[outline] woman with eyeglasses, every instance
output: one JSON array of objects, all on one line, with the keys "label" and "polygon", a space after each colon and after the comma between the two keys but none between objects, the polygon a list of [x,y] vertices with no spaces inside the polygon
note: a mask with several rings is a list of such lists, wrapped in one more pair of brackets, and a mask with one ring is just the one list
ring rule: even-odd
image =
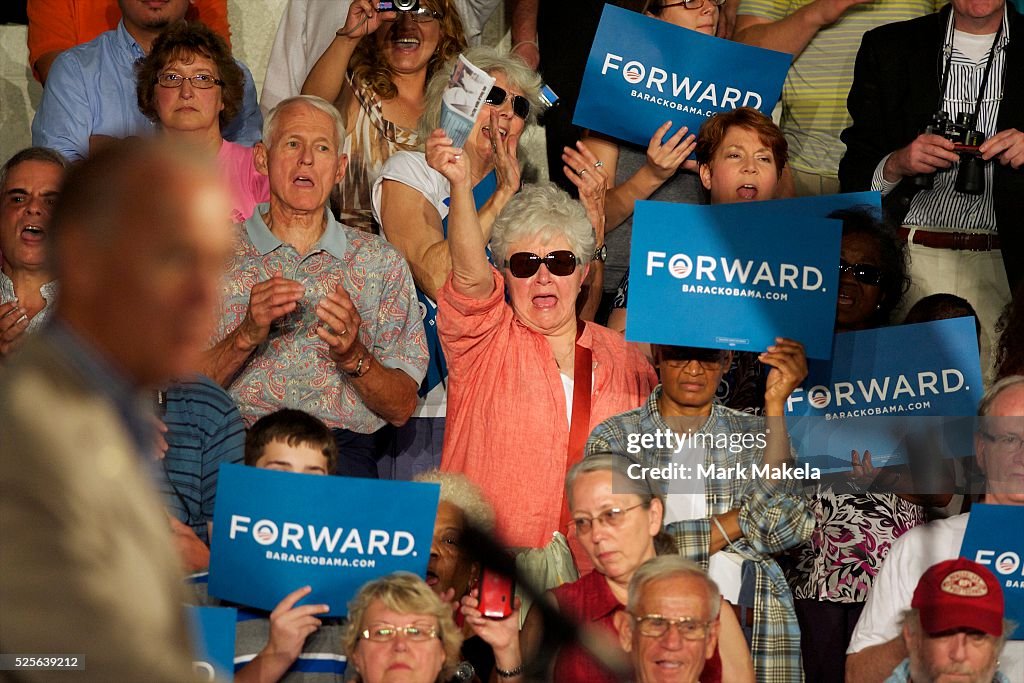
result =
[{"label": "woman with eyeglasses", "polygon": [[[561,526],[564,509],[562,482],[569,465],[581,458],[588,431],[606,417],[641,404],[657,380],[647,360],[618,334],[578,318],[576,306],[581,286],[591,266],[597,237],[584,207],[551,184],[529,185],[513,198],[486,232],[475,208],[469,146],[456,149],[442,131],[434,131],[431,165],[440,170],[452,188],[447,245],[452,269],[438,291],[438,327],[450,374],[442,470],[460,471],[480,487],[495,509],[498,535],[508,546],[530,548],[544,547]],[[493,267],[485,252],[489,240],[492,255]]]},{"label": "woman with eyeglasses", "polygon": [[140,111],[158,125],[162,135],[196,153],[216,160],[233,198],[233,221],[242,222],[251,216],[257,204],[269,200],[269,179],[254,168],[253,148],[222,139],[221,132],[242,110],[244,78],[225,41],[211,29],[198,22],[181,23],[167,29],[155,40],[149,53],[136,67],[137,97]]},{"label": "woman with eyeglasses", "polygon": [[[638,200],[646,200],[700,204],[703,199],[695,161],[687,159],[695,150],[696,136],[684,126],[669,136],[673,121],[667,121],[653,133],[646,149],[638,145],[611,139],[593,133],[587,134],[585,143],[578,143],[577,149],[566,147],[563,154],[563,162],[577,173],[590,173],[594,168],[580,157],[579,145],[585,144],[603,166],[610,181],[606,200],[607,250],[605,289],[611,293],[615,291],[615,286],[625,274],[628,266],[634,204]],[[714,37],[719,19],[719,9],[725,0],[688,0],[681,2],[666,0],[647,0],[642,11],[644,15]]]},{"label": "woman with eyeglasses", "polygon": [[[563,614],[590,631],[596,647],[606,654],[625,657],[618,640],[613,617],[626,608],[629,582],[639,567],[658,554],[676,554],[673,540],[663,532],[664,504],[649,488],[646,481],[628,476],[628,460],[612,454],[592,454],[571,468],[565,478],[565,491],[571,516],[568,527],[594,566],[594,571],[574,582],[554,588],[548,596]],[[729,608],[720,612],[721,626],[718,651],[708,661],[700,680],[704,683],[720,682],[741,683],[754,681],[753,664],[735,613]],[[561,648],[554,659],[551,679],[563,683],[613,683],[619,679],[603,668],[577,642]],[[521,639],[528,660],[536,650],[543,635],[543,627],[538,610],[531,610],[526,619]]]},{"label": "woman with eyeglasses", "polygon": [[[450,190],[447,178],[429,161],[438,143],[430,134],[440,128],[441,103],[455,60],[437,71],[427,86],[424,111],[418,127],[422,151],[397,153],[388,160],[374,185],[372,195],[373,208],[383,236],[401,252],[410,265],[421,306],[430,358],[427,374],[420,388],[420,402],[409,423],[400,429],[397,466],[419,470],[439,467],[446,411],[447,366],[437,333],[436,316],[436,293],[452,270],[447,228]],[[495,78],[495,82],[465,144],[464,154],[471,170],[471,188],[486,243],[494,218],[521,186],[517,147],[524,129],[535,122],[540,106],[540,76],[516,57],[505,56],[486,46],[465,51],[466,59]]]},{"label": "woman with eyeglasses", "polygon": [[[786,568],[801,629],[801,644],[807,683],[841,680],[844,674],[846,649],[872,583],[894,540],[925,520],[924,505],[946,505],[950,495],[912,494],[912,487],[896,493],[885,481],[897,478],[894,470],[876,470],[871,463],[869,452],[852,451],[851,481],[818,486],[808,503],[815,516],[815,531],[810,541],[795,550]],[[830,217],[843,221],[835,330],[839,333],[887,326],[909,286],[904,243],[896,237],[894,229],[879,221],[867,209],[836,212]],[[909,468],[900,474],[904,483],[911,480]]]},{"label": "woman with eyeglasses", "polygon": [[451,0],[420,0],[412,10],[379,12],[377,0],[354,0],[349,8],[345,24],[310,72],[302,88],[302,94],[317,95],[336,105],[346,124],[345,152],[348,156],[348,167],[334,199],[340,222],[372,233],[379,231],[371,207],[371,191],[386,161],[398,151],[416,149],[422,144],[415,127],[426,105],[425,84],[452,58],[466,47],[462,22]]},{"label": "woman with eyeglasses", "polygon": [[341,640],[349,663],[356,673],[354,680],[360,683],[438,683],[449,679],[460,661],[460,650],[463,638],[453,620],[451,606],[444,603],[421,578],[410,573],[397,572],[365,584],[349,604],[348,622]]}]

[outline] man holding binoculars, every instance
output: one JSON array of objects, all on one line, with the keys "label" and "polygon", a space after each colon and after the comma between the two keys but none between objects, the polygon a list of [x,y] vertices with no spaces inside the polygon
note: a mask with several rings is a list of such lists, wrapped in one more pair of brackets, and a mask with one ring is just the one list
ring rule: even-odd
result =
[{"label": "man holding binoculars", "polygon": [[973,303],[982,325],[982,364],[987,373],[996,321],[1014,286],[1024,278],[1024,18],[1003,0],[954,0],[937,13],[909,21],[886,25],[865,34],[858,56],[848,106],[853,122],[841,135],[848,148],[838,170],[843,191],[880,190],[888,215],[901,225],[900,236],[907,240],[913,284],[904,302],[908,308],[928,293],[952,292]]}]

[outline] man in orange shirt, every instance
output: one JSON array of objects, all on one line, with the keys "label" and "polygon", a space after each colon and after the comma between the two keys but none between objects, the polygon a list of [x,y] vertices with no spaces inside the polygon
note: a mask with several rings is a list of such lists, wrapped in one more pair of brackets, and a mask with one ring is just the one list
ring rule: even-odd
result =
[{"label": "man in orange shirt", "polygon": [[[106,31],[115,29],[122,16],[117,0],[27,0],[29,62],[37,80],[44,85],[51,65],[61,52],[71,47],[91,40]],[[201,21],[218,33],[230,44],[230,33],[228,21],[227,0],[190,0],[191,5],[185,19]]]}]

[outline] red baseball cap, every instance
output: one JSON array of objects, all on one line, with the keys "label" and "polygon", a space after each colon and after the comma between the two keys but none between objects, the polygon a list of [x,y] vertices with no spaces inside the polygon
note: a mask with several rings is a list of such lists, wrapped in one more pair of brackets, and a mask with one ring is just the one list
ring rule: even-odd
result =
[{"label": "red baseball cap", "polygon": [[976,562],[963,558],[940,562],[929,568],[920,579],[914,593],[911,606],[919,611],[921,626],[930,635],[963,629],[970,629],[998,637],[1003,634],[1004,597],[998,581],[991,571]]}]

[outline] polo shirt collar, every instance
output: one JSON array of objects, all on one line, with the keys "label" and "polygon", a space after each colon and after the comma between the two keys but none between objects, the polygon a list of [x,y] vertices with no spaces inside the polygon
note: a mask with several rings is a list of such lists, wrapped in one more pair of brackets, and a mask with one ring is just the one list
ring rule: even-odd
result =
[{"label": "polo shirt collar", "polygon": [[[250,241],[261,256],[265,255],[286,244],[270,231],[262,215],[269,212],[269,203],[260,203],[255,209],[251,217],[245,221],[245,229]],[[336,220],[331,212],[325,208],[326,226],[324,233],[316,244],[309,250],[310,254],[320,251],[325,251],[341,261],[347,248],[347,238],[343,225]]]}]

